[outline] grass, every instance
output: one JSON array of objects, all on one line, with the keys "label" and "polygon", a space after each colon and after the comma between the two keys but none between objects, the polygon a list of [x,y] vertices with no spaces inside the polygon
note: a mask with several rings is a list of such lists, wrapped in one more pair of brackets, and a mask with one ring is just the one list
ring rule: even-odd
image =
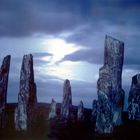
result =
[{"label": "grass", "polygon": [[[59,118],[59,117],[53,120],[49,121],[47,119],[50,106],[51,105],[47,104],[39,103],[33,113],[30,114],[30,126],[27,132],[19,132],[15,130],[14,123],[14,110],[17,104],[8,104],[6,107],[6,124],[5,128],[1,129],[0,132],[0,140],[127,140],[131,139],[131,140],[135,139],[139,139],[140,127],[140,122],[136,121],[129,121],[126,113],[124,113],[123,118],[123,125],[115,128],[114,133],[110,135],[101,135],[95,134],[94,130],[95,124],[91,123],[90,120],[91,110],[87,109],[85,110],[86,118],[84,122],[70,121],[66,123]],[[58,104],[57,108],[57,112],[59,115],[60,111],[60,104]],[[72,113],[76,114],[76,107],[75,106]]]}]

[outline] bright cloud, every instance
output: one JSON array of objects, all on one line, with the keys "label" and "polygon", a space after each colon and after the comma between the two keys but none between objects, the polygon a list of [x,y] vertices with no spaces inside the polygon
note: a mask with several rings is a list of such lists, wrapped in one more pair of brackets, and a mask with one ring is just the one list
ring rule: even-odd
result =
[{"label": "bright cloud", "polygon": [[41,44],[42,45],[44,46],[44,50],[48,51],[47,52],[52,54],[53,56],[52,60],[51,61],[52,64],[56,62],[61,60],[65,56],[74,52],[78,50],[79,48],[80,50],[80,45],[79,47],[72,43],[68,43],[64,40],[59,38],[48,38],[44,40],[43,40]]}]

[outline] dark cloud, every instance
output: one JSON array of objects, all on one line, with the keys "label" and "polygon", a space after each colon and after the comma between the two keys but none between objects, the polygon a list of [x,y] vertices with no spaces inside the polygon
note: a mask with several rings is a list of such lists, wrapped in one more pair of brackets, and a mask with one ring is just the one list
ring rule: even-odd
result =
[{"label": "dark cloud", "polygon": [[[84,22],[83,17],[86,12],[86,11],[90,5],[90,3],[88,4],[88,0],[87,1],[87,2],[84,1],[83,0],[81,4],[80,1],[72,1],[70,2],[62,0],[53,0],[55,1],[47,0],[34,0],[29,1],[25,0],[21,1],[15,0],[11,1],[9,0],[3,1],[5,0],[1,0],[0,3],[0,36],[10,36],[15,37],[28,36],[33,34],[38,33],[52,34],[57,33],[63,30],[68,30],[73,28],[81,22]],[[79,16],[79,11],[81,11],[80,14]]]},{"label": "dark cloud", "polygon": [[90,63],[98,64],[102,64],[103,60],[103,57],[101,56],[103,56],[101,52],[102,51],[98,51],[97,53],[97,51],[93,49],[90,49],[86,50],[80,50],[75,52],[75,53],[68,55],[67,55],[60,61],[68,61],[66,60],[75,61],[86,61]]},{"label": "dark cloud", "polygon": [[38,33],[51,34],[55,34],[59,33],[63,31],[69,31],[86,23],[91,22],[97,25],[100,23],[119,24],[132,24],[134,23],[138,25],[140,23],[139,14],[139,10],[140,2],[137,0],[113,0],[115,1],[109,0],[105,0],[107,1],[101,0],[102,1],[94,0],[70,0],[72,1],[64,0],[29,0],[31,1],[25,0],[0,0],[0,36],[7,36],[18,37],[29,36]]},{"label": "dark cloud", "polygon": [[130,66],[130,65],[135,66],[140,66],[140,60],[139,62],[140,58],[139,52],[140,50],[140,46],[139,48],[140,44],[140,40],[139,42],[140,34],[136,35],[129,36],[128,40],[126,41],[125,48],[125,60],[124,58],[125,64],[126,64]]}]

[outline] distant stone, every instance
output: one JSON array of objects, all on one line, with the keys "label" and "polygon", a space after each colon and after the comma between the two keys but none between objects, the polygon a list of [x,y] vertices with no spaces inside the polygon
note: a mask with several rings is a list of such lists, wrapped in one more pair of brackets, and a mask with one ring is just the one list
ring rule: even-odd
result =
[{"label": "distant stone", "polygon": [[93,100],[92,107],[92,108],[91,121],[94,122],[96,122],[97,114],[97,100]]},{"label": "distant stone", "polygon": [[15,110],[14,115],[15,128],[17,131],[19,129],[18,124],[17,120],[18,122],[18,110],[16,106]]},{"label": "distant stone", "polygon": [[138,74],[132,77],[132,81],[130,90],[128,100],[128,116],[130,120],[136,120],[140,121],[140,74]]},{"label": "distant stone", "polygon": [[24,55],[23,59],[22,64],[20,75],[20,89],[18,97],[18,106],[15,111],[15,125],[17,130],[27,130],[27,125],[28,127],[27,121],[29,116],[28,115],[30,110],[32,110],[33,106],[37,103],[36,86],[35,82],[34,81],[33,61],[33,57],[30,53],[29,55]]},{"label": "distant stone", "polygon": [[124,43],[111,37],[107,36],[105,38],[105,42],[104,61],[104,65],[99,71],[99,78],[97,83],[97,87],[98,91],[97,90],[98,96],[98,106],[96,124],[96,132],[101,133],[112,133],[115,126],[117,126],[121,125],[122,121],[122,114],[124,102],[124,92],[122,88],[122,72],[124,53]]},{"label": "distant stone", "polygon": [[84,109],[83,102],[81,100],[78,106],[77,119],[79,121],[84,121]]},{"label": "distant stone", "polygon": [[9,55],[5,57],[2,63],[0,70],[0,128],[3,128],[5,124],[5,106],[7,102],[7,94],[8,80],[9,74],[10,64],[11,56]]},{"label": "distant stone", "polygon": [[70,112],[72,105],[72,98],[71,87],[70,82],[67,78],[64,82],[63,91],[63,98],[61,108],[61,114],[62,118],[67,119],[70,117]]},{"label": "distant stone", "polygon": [[48,119],[51,120],[49,119],[54,119],[55,118],[57,114],[56,113],[56,103],[54,99],[52,99],[51,105],[51,109],[50,110]]}]

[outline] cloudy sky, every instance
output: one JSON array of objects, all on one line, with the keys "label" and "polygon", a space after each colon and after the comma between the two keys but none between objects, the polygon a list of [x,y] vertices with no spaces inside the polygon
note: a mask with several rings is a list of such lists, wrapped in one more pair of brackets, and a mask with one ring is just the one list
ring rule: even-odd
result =
[{"label": "cloudy sky", "polygon": [[104,39],[106,34],[107,34],[125,42],[125,57],[123,69],[123,87],[126,92],[126,98],[128,94],[131,82],[131,77],[140,71],[140,27],[140,0],[0,0],[0,63],[6,54],[12,54],[8,91],[8,102],[16,102],[19,89],[19,80],[21,64],[23,55],[26,54],[32,53],[34,57],[34,64],[35,80],[37,84],[37,92],[39,102],[50,102],[52,97],[58,102],[62,102],[63,87],[63,83],[66,78],[71,80],[73,99],[73,104],[77,105],[80,100],[83,100],[86,107],[92,107],[92,100],[97,98],[96,81],[97,83],[99,69],[103,64]]}]

